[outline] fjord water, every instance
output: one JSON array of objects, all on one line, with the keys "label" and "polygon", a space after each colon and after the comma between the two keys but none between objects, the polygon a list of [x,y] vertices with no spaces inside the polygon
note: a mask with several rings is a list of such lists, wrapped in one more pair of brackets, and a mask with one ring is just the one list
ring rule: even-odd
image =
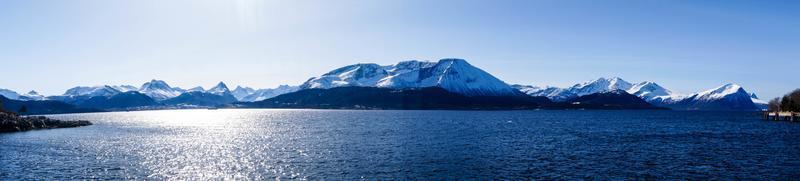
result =
[{"label": "fjord water", "polygon": [[581,179],[586,178],[662,178],[783,179],[800,177],[800,124],[760,120],[758,113],[748,112],[613,111],[366,111],[344,110],[178,110],[54,115],[50,117],[69,120],[91,120],[95,125],[85,127],[0,134],[0,180],[21,179],[61,180],[66,179],[180,179],[203,178],[262,179],[282,178],[337,179],[499,178],[504,179],[539,178]]}]

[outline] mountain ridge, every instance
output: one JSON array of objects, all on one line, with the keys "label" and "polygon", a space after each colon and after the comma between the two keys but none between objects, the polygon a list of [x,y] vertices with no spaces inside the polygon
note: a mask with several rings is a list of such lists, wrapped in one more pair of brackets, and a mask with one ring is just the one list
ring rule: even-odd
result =
[{"label": "mountain ridge", "polygon": [[[133,91],[144,95],[154,100],[158,104],[153,104],[141,96],[129,94],[130,98],[124,100],[144,102],[152,106],[197,104],[204,106],[212,106],[240,102],[252,102],[261,101],[285,94],[308,89],[327,89],[341,87],[370,87],[403,90],[438,87],[450,92],[470,97],[484,97],[521,96],[546,97],[555,102],[564,102],[584,96],[621,90],[638,97],[653,105],[682,110],[756,110],[765,106],[766,102],[761,100],[754,94],[735,84],[728,84],[712,89],[691,94],[678,94],[654,82],[647,81],[636,83],[628,82],[618,77],[600,78],[580,83],[564,88],[546,86],[542,87],[515,84],[510,85],[489,73],[472,65],[463,59],[445,58],[438,61],[426,61],[408,60],[389,65],[380,65],[373,63],[359,63],[336,68],[319,76],[310,78],[298,86],[282,85],[276,88],[256,89],[239,85],[232,91],[222,80],[209,90],[199,86],[188,90],[170,86],[166,81],[153,79],[139,87],[124,85],[80,86],[68,89],[64,94],[55,96],[43,96],[33,90],[23,95],[7,89],[0,89],[0,94],[15,100],[55,100],[74,105],[99,105],[114,96]],[[120,101],[119,105],[128,105]]]},{"label": "mountain ridge", "polygon": [[563,102],[581,95],[616,90],[623,90],[633,95],[637,96],[650,103],[657,106],[661,106],[681,110],[758,110],[764,107],[760,104],[765,102],[754,98],[739,85],[730,83],[711,89],[687,95],[679,94],[665,88],[654,82],[646,81],[633,84],[616,77],[610,78],[602,78],[582,83],[566,88],[549,87],[547,91],[539,87],[522,85],[515,85],[516,88],[532,96],[545,96],[557,102]]}]

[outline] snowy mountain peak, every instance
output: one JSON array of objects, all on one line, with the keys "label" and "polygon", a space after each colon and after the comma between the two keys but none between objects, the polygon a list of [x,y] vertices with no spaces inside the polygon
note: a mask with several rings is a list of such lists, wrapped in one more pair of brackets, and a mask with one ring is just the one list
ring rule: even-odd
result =
[{"label": "snowy mountain peak", "polygon": [[646,100],[650,100],[656,97],[663,96],[669,96],[673,94],[671,91],[657,84],[657,83],[646,81],[647,82],[643,82],[632,85],[630,89],[627,90],[628,93],[635,95],[642,98]]},{"label": "snowy mountain peak", "polygon": [[243,98],[252,94],[256,92],[255,91],[254,89],[249,87],[245,87],[237,86],[231,93],[237,100],[241,101]]},{"label": "snowy mountain peak", "polygon": [[656,83],[647,81],[635,84],[631,84],[619,78],[614,77],[610,78],[601,78],[576,85],[569,88],[559,88],[551,87],[545,88],[530,86],[515,85],[516,88],[525,93],[532,96],[545,96],[556,102],[564,101],[576,97],[594,93],[611,91],[615,90],[620,91],[624,91],[641,98],[654,105],[659,106],[682,110],[755,110],[765,106],[766,102],[758,99],[754,94],[747,93],[742,86],[735,84],[726,84],[712,89],[689,95],[676,94]]},{"label": "snowy mountain peak", "polygon": [[754,99],[759,99],[759,98],[755,93],[751,93],[750,97]]},{"label": "snowy mountain peak", "polygon": [[172,90],[172,86],[171,88],[166,82],[161,80],[156,80],[154,79],[149,82],[145,83],[141,86],[140,90]]},{"label": "snowy mountain peak", "polygon": [[405,73],[427,67],[431,67],[437,64],[433,62],[424,61],[410,60],[406,61],[403,61],[398,63],[394,65],[390,65],[383,67],[391,74],[395,74],[393,75]]},{"label": "snowy mountain peak", "polygon": [[206,91],[206,92],[219,95],[228,94],[230,93],[230,91],[226,84],[224,82],[220,82],[214,87],[213,87]]},{"label": "snowy mountain peak", "polygon": [[33,90],[32,90],[25,94],[20,96],[20,99],[25,100],[45,100],[45,96],[44,96]]},{"label": "snowy mountain peak", "polygon": [[401,88],[440,87],[449,91],[469,96],[515,96],[522,93],[488,73],[478,68],[473,66],[462,59],[443,59],[434,64],[430,63],[425,64],[416,69],[402,72],[392,72],[393,74],[381,80],[377,85],[378,87]]},{"label": "snowy mountain peak", "polygon": [[220,82],[213,87],[209,89],[209,91],[216,90],[229,90],[228,86],[223,82]]},{"label": "snowy mountain peak", "polygon": [[243,92],[248,93],[248,94],[253,92],[254,90],[255,92],[255,89],[248,87],[237,86],[232,92]]},{"label": "snowy mountain peak", "polygon": [[726,84],[715,88],[700,92],[684,98],[677,102],[679,106],[683,106],[691,110],[693,109],[716,110],[757,110],[758,108],[751,97],[751,94],[747,93],[742,86],[735,84]]},{"label": "snowy mountain peak", "polygon": [[462,59],[452,58],[447,58],[443,59],[440,59],[438,63],[440,64],[444,63],[453,64],[469,64],[466,60]]},{"label": "snowy mountain peak", "polygon": [[299,90],[299,87],[295,86],[281,85],[276,88],[272,89],[263,89],[255,90],[252,94],[242,97],[244,98],[239,98],[239,101],[247,102],[251,102],[264,100],[267,99],[280,95],[293,92]]},{"label": "snowy mountain peak", "polygon": [[361,63],[359,64],[351,65],[339,68],[324,74],[319,77],[313,77],[300,86],[304,89],[320,88],[324,89],[336,87],[349,86],[369,86],[374,85],[381,79],[387,76],[388,74],[382,66],[370,63]]},{"label": "snowy mountain peak", "polygon": [[16,92],[11,90],[5,89],[0,89],[0,95],[9,99],[18,99],[20,95]]},{"label": "snowy mountain peak", "polygon": [[128,85],[119,85],[117,86],[111,86],[112,88],[117,90],[121,92],[123,92],[136,91],[140,89],[134,86]]},{"label": "snowy mountain peak", "polygon": [[202,86],[198,86],[193,88],[187,90],[187,91],[192,92],[205,92],[205,90]]},{"label": "snowy mountain peak", "polygon": [[462,59],[443,59],[436,62],[419,61],[413,60],[400,62],[393,65],[381,66],[376,64],[366,63],[351,65],[336,69],[319,77],[315,77],[310,79],[300,86],[302,89],[317,88],[327,88],[349,86],[383,87],[404,89],[404,88],[441,87],[449,91],[469,96],[501,96],[520,95],[521,93],[507,84],[482,70],[473,66]]},{"label": "snowy mountain peak", "polygon": [[749,99],[750,95],[739,85],[730,83],[719,87],[698,93],[698,97],[706,99],[717,99],[722,98],[728,95],[735,94],[743,94],[747,96]]},{"label": "snowy mountain peak", "polygon": [[595,93],[600,92],[614,90],[629,90],[632,86],[632,84],[620,78],[616,77],[609,78],[600,78],[592,81],[588,81],[581,84],[577,84],[570,88],[569,87],[569,92],[570,92],[578,96],[581,96]]},{"label": "snowy mountain peak", "polygon": [[92,86],[90,87],[80,86],[69,89],[62,95],[67,96],[86,96],[90,97],[99,96],[105,96],[107,97],[115,95],[119,93],[121,93],[122,92],[118,90],[106,85],[107,86]]},{"label": "snowy mountain peak", "polygon": [[26,95],[30,95],[41,96],[39,93],[33,90],[29,91]]},{"label": "snowy mountain peak", "polygon": [[[325,74],[322,76],[337,75],[352,75],[354,79],[367,78],[376,75],[375,73],[380,73],[382,69],[380,65],[372,63],[360,63],[358,64],[350,65],[336,69]],[[344,78],[346,77],[341,77]]]},{"label": "snowy mountain peak", "polygon": [[177,88],[170,87],[165,81],[153,79],[149,82],[143,84],[139,90],[139,92],[149,96],[154,99],[159,100],[164,100],[170,98],[176,97],[185,92],[184,90]]}]

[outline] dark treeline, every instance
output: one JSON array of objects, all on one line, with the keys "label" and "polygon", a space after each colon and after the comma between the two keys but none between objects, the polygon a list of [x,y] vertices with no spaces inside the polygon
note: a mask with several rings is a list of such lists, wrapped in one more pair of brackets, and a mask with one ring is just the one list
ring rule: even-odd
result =
[{"label": "dark treeline", "polygon": [[4,105],[2,100],[0,100],[0,112],[6,112],[4,108]]},{"label": "dark treeline", "polygon": [[780,98],[776,98],[770,101],[768,105],[769,110],[772,111],[787,111],[800,112],[800,89],[796,89],[790,93]]}]

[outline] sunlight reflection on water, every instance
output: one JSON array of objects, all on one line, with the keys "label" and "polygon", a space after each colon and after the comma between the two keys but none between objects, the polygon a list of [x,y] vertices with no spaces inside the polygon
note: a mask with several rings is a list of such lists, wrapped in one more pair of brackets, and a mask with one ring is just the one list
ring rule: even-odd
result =
[{"label": "sunlight reflection on water", "polygon": [[800,144],[800,126],[779,122],[765,122],[748,113],[707,113],[660,111],[357,111],[335,110],[221,110],[176,110],[53,115],[57,118],[71,120],[79,119],[93,121],[95,125],[77,128],[45,130],[0,135],[0,180],[33,179],[61,180],[68,179],[252,179],[256,180],[273,179],[420,179],[429,178],[452,179],[474,178],[483,179],[508,179],[599,178],[603,179],[648,178],[786,178],[800,170]]}]

